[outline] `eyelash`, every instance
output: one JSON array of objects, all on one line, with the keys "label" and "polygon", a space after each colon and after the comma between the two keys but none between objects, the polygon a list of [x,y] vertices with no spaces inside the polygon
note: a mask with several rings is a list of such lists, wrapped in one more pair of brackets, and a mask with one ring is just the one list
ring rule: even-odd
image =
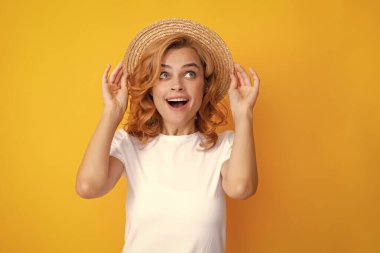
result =
[{"label": "eyelash", "polygon": [[193,71],[187,71],[186,74],[191,73],[192,74],[192,78],[194,78],[198,75]]},{"label": "eyelash", "polygon": [[164,79],[160,77],[163,75],[161,74],[169,74],[166,72],[161,72],[159,78],[160,79]]},{"label": "eyelash", "polygon": [[[192,73],[194,79],[196,77],[196,73],[193,71],[187,71],[186,74],[188,73]],[[159,79],[163,79],[161,77],[161,75],[165,73],[165,74],[169,74],[165,71],[163,72],[161,72],[159,78]]]}]

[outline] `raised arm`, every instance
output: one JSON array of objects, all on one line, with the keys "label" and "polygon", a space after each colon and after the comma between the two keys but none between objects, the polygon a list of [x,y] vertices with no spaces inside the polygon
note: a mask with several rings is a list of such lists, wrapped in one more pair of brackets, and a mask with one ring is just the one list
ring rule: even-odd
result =
[{"label": "raised arm", "polygon": [[123,163],[116,158],[109,156],[111,144],[116,128],[122,119],[127,107],[128,101],[128,92],[126,84],[127,75],[123,73],[122,67],[122,63],[120,62],[108,79],[108,72],[111,66],[108,65],[103,75],[102,82],[102,91],[104,107],[101,118],[93,135],[88,145],[77,173],[76,182],[76,191],[78,195],[84,198],[94,198],[99,197],[107,193],[118,182],[123,170]]},{"label": "raised arm", "polygon": [[235,124],[235,134],[230,159],[223,164],[221,171],[223,179],[222,184],[224,190],[228,196],[234,199],[246,199],[253,195],[257,191],[258,179],[255,146],[253,132],[253,108],[258,95],[259,84],[259,80],[255,72],[250,68],[254,81],[254,86],[251,86],[250,78],[240,65],[235,64],[235,73],[231,73],[231,83],[229,91],[230,104]]}]

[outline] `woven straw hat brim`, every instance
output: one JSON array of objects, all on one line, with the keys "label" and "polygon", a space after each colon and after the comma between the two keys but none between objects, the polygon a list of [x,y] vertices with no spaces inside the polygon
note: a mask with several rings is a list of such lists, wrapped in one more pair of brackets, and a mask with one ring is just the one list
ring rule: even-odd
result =
[{"label": "woven straw hat brim", "polygon": [[210,54],[215,67],[215,72],[216,82],[219,86],[218,90],[217,101],[221,100],[226,94],[228,90],[230,82],[230,74],[233,69],[233,60],[230,52],[226,44],[218,34],[209,28],[194,21],[186,19],[174,18],[161,20],[144,28],[139,32],[138,32],[129,45],[124,57],[124,69],[128,74],[132,73],[139,62],[142,54],[144,51],[150,44],[167,36],[179,33],[185,34],[199,42]]}]

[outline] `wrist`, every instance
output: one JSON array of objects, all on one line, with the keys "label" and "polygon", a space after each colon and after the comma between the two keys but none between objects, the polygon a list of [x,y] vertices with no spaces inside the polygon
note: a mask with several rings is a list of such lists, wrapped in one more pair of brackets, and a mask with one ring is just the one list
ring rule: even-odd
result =
[{"label": "wrist", "polygon": [[244,111],[240,111],[233,113],[233,118],[236,125],[236,123],[245,122],[252,122],[253,118],[253,111],[251,110],[242,110]]},{"label": "wrist", "polygon": [[110,109],[104,108],[106,109],[103,109],[101,117],[104,119],[109,120],[113,122],[117,122],[117,125],[123,118],[124,114],[125,113],[120,110]]}]

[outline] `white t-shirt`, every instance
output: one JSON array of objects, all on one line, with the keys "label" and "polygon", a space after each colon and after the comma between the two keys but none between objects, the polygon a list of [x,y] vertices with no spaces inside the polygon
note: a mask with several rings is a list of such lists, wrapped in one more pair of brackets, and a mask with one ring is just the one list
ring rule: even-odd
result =
[{"label": "white t-shirt", "polygon": [[172,253],[224,253],[226,238],[226,216],[225,197],[222,185],[221,166],[230,156],[234,134],[234,131],[227,131],[219,135],[218,142],[212,149],[205,151],[200,149],[201,134],[198,132],[188,135],[172,136],[160,134],[143,148],[135,137],[131,136],[123,129],[117,129],[113,138],[109,155],[116,157],[124,164],[127,179],[128,191],[126,207],[125,241],[122,253],[153,253],[157,252]]}]

